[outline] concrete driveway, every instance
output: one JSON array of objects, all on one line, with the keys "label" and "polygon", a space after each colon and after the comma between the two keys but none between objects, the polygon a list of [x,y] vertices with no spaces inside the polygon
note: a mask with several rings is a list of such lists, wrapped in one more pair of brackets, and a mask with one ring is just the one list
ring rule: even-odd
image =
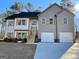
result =
[{"label": "concrete driveway", "polygon": [[1,43],[0,41],[0,59],[33,59],[34,57],[35,50],[36,48],[36,44],[31,44],[17,43]]},{"label": "concrete driveway", "polygon": [[60,59],[63,54],[74,44],[72,43],[39,43],[37,46],[36,52],[34,58],[35,59]]},{"label": "concrete driveway", "polygon": [[75,43],[65,54],[60,58],[62,59],[79,59],[79,43]]}]

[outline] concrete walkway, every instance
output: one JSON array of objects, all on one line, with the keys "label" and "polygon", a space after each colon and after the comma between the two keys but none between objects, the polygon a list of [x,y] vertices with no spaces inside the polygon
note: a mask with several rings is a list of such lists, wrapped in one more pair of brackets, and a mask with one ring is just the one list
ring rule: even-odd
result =
[{"label": "concrete walkway", "polygon": [[61,56],[74,44],[72,43],[38,43],[35,54],[34,59],[60,59]]},{"label": "concrete walkway", "polygon": [[62,59],[79,59],[79,43],[75,43],[65,54],[60,58]]}]

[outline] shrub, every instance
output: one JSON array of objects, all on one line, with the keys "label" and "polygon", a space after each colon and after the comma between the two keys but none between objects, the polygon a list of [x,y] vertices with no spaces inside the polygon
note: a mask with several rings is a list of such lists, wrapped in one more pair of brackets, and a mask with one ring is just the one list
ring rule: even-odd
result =
[{"label": "shrub", "polygon": [[12,42],[12,38],[8,38],[7,42]]},{"label": "shrub", "polygon": [[27,42],[27,38],[24,38],[22,42],[24,43]]},{"label": "shrub", "polygon": [[38,39],[38,35],[36,33],[35,39]]},{"label": "shrub", "polygon": [[6,38],[8,37],[4,38],[4,42],[17,42],[19,40],[16,38]]},{"label": "shrub", "polygon": [[35,43],[41,42],[41,39],[35,39]]},{"label": "shrub", "polygon": [[17,38],[13,38],[13,42],[17,42],[19,40]]},{"label": "shrub", "polygon": [[18,38],[18,41],[22,41],[22,38]]},{"label": "shrub", "polygon": [[8,37],[4,38],[4,42],[7,42],[8,38],[6,38]]}]

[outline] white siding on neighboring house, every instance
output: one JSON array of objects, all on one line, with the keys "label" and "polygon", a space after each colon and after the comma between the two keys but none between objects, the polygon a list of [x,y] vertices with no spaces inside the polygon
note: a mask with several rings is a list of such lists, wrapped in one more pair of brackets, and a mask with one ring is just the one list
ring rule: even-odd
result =
[{"label": "white siding on neighboring house", "polygon": [[8,33],[13,33],[14,36],[14,20],[10,19],[12,20],[7,20],[6,23],[5,32],[5,36],[6,38]]},{"label": "white siding on neighboring house", "polygon": [[[6,32],[14,32],[14,20],[7,20],[6,27]],[[10,26],[10,24],[11,24],[11,25]]]},{"label": "white siding on neighboring house", "polygon": [[[15,21],[14,29],[19,30],[17,29],[22,30],[28,30],[29,28],[29,18],[16,18]],[[25,25],[20,24],[22,25],[18,25],[18,21],[20,20],[25,20]]]}]

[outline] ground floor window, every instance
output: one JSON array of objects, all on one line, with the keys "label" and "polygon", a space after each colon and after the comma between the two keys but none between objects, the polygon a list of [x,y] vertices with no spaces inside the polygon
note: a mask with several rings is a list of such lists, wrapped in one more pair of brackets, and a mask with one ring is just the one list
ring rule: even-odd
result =
[{"label": "ground floor window", "polygon": [[9,38],[13,38],[13,33],[7,33],[7,37]]},{"label": "ground floor window", "polygon": [[24,32],[17,32],[17,38],[26,38],[26,33]]}]

